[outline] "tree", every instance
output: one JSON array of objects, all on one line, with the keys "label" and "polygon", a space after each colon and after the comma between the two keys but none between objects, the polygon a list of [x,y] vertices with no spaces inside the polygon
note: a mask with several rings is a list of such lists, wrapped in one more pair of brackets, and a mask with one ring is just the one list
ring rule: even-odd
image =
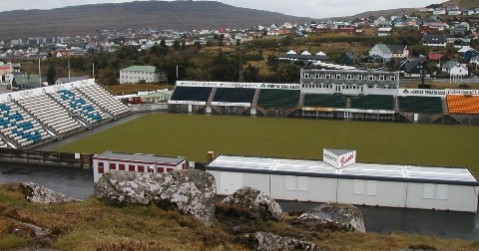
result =
[{"label": "tree", "polygon": [[50,66],[47,71],[46,75],[47,81],[49,85],[53,85],[55,83],[56,71],[54,67],[52,66]]}]

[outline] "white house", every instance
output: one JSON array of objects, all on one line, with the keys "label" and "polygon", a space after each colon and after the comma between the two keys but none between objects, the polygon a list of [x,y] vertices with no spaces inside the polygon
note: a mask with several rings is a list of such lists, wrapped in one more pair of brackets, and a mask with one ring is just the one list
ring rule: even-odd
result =
[{"label": "white house", "polygon": [[393,56],[393,54],[389,47],[385,44],[376,44],[369,52],[369,56],[378,56],[382,57],[385,61],[389,61]]},{"label": "white house", "polygon": [[184,157],[163,157],[149,154],[127,153],[120,153],[108,151],[100,154],[95,154],[93,157],[93,166],[94,182],[98,182],[102,175],[110,170],[121,171],[135,172],[146,173],[144,172],[157,173],[170,172],[180,170],[187,169],[187,163]]},{"label": "white house", "polygon": [[446,168],[400,165],[356,163],[356,151],[328,149],[323,149],[323,161],[234,156],[221,155],[206,165],[206,171],[212,174],[215,178],[217,186],[217,193],[221,195],[228,195],[245,186],[257,189],[275,199],[321,202],[332,202],[363,205],[412,208],[477,212],[479,182],[467,168]]},{"label": "white house", "polygon": [[158,83],[160,80],[160,75],[156,72],[156,67],[152,66],[141,66],[135,65],[120,70],[120,84],[131,83],[138,83],[142,82],[149,83]]}]

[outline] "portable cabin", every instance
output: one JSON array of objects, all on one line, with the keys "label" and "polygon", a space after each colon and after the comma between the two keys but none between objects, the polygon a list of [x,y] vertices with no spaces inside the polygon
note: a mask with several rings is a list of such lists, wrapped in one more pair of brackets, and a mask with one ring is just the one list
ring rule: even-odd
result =
[{"label": "portable cabin", "polygon": [[382,164],[355,163],[356,152],[330,149],[323,149],[323,161],[239,156],[220,155],[206,165],[206,171],[211,173],[215,178],[217,185],[217,193],[221,195],[228,195],[245,186],[250,186],[263,192],[275,199],[322,202],[334,202],[361,205],[429,209],[477,212],[478,202],[479,183],[476,177],[466,168],[452,168]]},{"label": "portable cabin", "polygon": [[186,169],[187,167],[186,159],[183,157],[164,157],[150,154],[132,153],[121,153],[108,151],[103,153],[94,155],[93,160],[94,182],[96,183],[104,173],[113,170],[135,172],[143,172],[157,173],[170,172],[178,170]]}]

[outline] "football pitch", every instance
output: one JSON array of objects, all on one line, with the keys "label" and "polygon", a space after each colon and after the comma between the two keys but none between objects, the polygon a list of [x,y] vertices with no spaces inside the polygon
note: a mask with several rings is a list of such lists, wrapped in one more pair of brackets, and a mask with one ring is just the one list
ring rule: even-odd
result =
[{"label": "football pitch", "polygon": [[149,114],[56,149],[57,151],[88,153],[100,153],[108,150],[121,152],[148,153],[164,156],[185,156],[189,161],[206,162],[207,151],[213,151],[217,154],[223,154],[313,159],[322,159],[322,148],[347,149],[357,149],[357,162],[410,164],[452,167],[469,167],[475,174],[479,174],[479,128],[468,126],[434,125],[419,125],[383,122],[362,122],[285,118],[192,115],[174,114]]}]

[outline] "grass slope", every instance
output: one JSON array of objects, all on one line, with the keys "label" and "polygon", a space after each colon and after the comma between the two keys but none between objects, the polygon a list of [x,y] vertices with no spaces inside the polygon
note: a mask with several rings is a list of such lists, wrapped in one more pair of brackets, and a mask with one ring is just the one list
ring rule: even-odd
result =
[{"label": "grass slope", "polygon": [[[229,222],[224,223],[216,221],[212,228],[205,227],[191,216],[181,214],[176,211],[166,211],[154,206],[135,206],[113,207],[102,204],[98,199],[94,198],[78,203],[64,203],[56,205],[40,205],[27,202],[21,193],[19,185],[15,184],[0,185],[0,250],[36,250],[40,248],[52,248],[56,250],[166,250],[251,250],[247,246],[233,241],[237,235],[228,231],[231,227]],[[299,227],[295,222],[296,217],[286,215],[285,220],[280,222],[270,221],[256,221],[246,220],[242,223],[235,222],[234,226],[241,226],[240,229],[245,232],[265,231],[284,236],[290,236],[298,239],[315,242],[324,250],[399,250],[427,248],[431,250],[479,250],[479,241],[451,240],[441,240],[433,237],[401,233],[394,233],[383,235],[371,233],[365,234],[357,233],[337,232],[326,229],[307,229]],[[22,226],[22,222],[31,224],[52,230],[48,236],[52,241],[44,242],[32,237],[32,233]]]},{"label": "grass slope", "polygon": [[322,159],[322,148],[357,149],[359,162],[371,162],[463,167],[470,167],[474,173],[479,174],[479,154],[474,154],[475,149],[479,149],[479,127],[429,125],[418,125],[395,123],[367,122],[354,122],[323,120],[221,116],[166,114],[150,114],[62,147],[56,150],[69,152],[98,153],[108,150],[116,151],[150,153],[166,156],[185,156],[188,160],[205,162],[207,151],[213,150],[217,153],[258,156],[271,156],[293,158]]}]

